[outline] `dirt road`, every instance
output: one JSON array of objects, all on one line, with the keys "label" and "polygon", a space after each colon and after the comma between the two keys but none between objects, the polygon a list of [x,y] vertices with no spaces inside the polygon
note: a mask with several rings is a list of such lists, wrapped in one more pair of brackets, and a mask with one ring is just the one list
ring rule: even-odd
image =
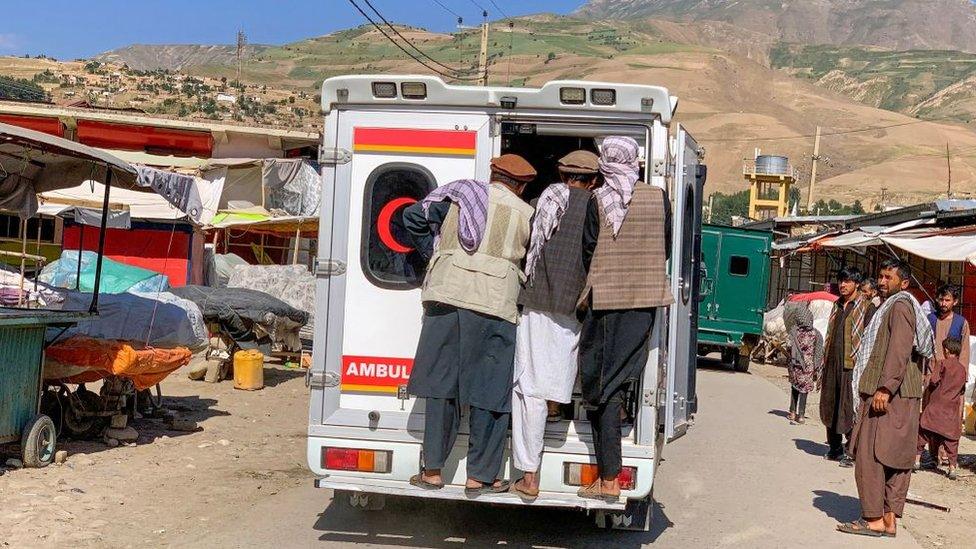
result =
[{"label": "dirt road", "polygon": [[635,547],[652,543],[659,547],[849,547],[853,546],[918,547],[906,529],[894,540],[853,540],[833,531],[835,522],[857,516],[857,500],[851,472],[822,461],[822,436],[815,426],[790,426],[780,414],[785,393],[761,375],[743,375],[708,369],[699,371],[701,410],[694,430],[667,448],[658,479],[654,528],[648,533],[600,532],[583,513],[485,507],[477,504],[456,504],[393,500],[380,512],[355,511],[331,499],[331,492],[313,489],[304,465],[307,392],[297,371],[269,370],[270,387],[255,394],[232,390],[230,383],[212,385],[175,378],[165,384],[169,402],[189,417],[200,420],[201,432],[191,433],[168,432],[148,420],[136,424],[142,435],[136,447],[109,449],[100,443],[66,444],[72,454],[66,466],[10,471],[0,478],[0,539],[11,547],[73,546],[78,547],[266,547],[387,546],[455,547],[461,544],[558,547],[599,546]]}]

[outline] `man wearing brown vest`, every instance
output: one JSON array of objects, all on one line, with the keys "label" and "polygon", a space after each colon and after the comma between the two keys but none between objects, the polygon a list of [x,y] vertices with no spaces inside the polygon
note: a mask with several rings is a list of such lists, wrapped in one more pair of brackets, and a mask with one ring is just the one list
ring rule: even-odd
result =
[{"label": "man wearing brown vest", "polygon": [[850,446],[855,462],[855,477],[862,511],[860,520],[839,525],[838,530],[844,533],[877,537],[895,537],[897,530],[897,518],[901,517],[909,488],[919,426],[919,408],[923,390],[921,358],[932,356],[932,331],[916,299],[907,290],[911,275],[908,265],[898,260],[888,260],[882,264],[879,280],[880,291],[885,300],[864,332],[853,381],[859,395],[858,417],[854,427]]},{"label": "man wearing brown vest", "polygon": [[438,188],[422,201],[405,209],[403,219],[420,253],[430,258],[421,296],[425,308],[421,332],[407,391],[425,400],[422,471],[410,479],[410,483],[424,489],[440,489],[445,484],[441,472],[456,442],[462,405],[469,406],[469,429],[465,493],[471,496],[508,490],[508,483],[497,478],[502,466],[511,410],[518,295],[523,277],[521,266],[528,244],[533,208],[518,197],[536,174],[532,166],[518,155],[506,154],[491,160],[491,183],[467,180],[457,181]]},{"label": "man wearing brown vest", "polygon": [[657,308],[673,304],[666,272],[666,264],[670,247],[670,207],[664,191],[639,181],[638,144],[630,137],[607,137],[602,144],[600,169],[605,184],[595,191],[589,206],[584,227],[584,263],[588,270],[587,284],[578,304],[585,310],[580,342],[580,362],[582,393],[593,436],[599,479],[578,491],[580,497],[613,502],[619,500],[621,490],[618,476],[622,467],[621,429],[624,395],[631,384],[639,380],[648,360],[649,342]]}]

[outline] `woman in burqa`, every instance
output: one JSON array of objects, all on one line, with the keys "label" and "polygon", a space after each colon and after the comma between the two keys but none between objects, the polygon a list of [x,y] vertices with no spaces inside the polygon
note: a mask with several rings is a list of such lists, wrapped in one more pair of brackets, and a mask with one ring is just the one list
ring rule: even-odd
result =
[{"label": "woman in burqa", "polygon": [[788,375],[792,387],[789,414],[789,418],[792,424],[800,424],[804,423],[807,394],[815,389],[822,369],[823,353],[823,337],[813,326],[813,316],[805,303],[787,303],[784,312],[784,319],[787,331],[790,350],[790,357],[788,365]]}]

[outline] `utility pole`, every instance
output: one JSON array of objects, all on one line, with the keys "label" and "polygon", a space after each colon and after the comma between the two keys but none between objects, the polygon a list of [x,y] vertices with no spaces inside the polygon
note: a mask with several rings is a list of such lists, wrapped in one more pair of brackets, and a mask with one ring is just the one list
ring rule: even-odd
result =
[{"label": "utility pole", "polygon": [[886,187],[882,187],[881,190],[881,207],[882,211],[885,211],[886,207],[886,197],[888,188]]},{"label": "utility pole", "polygon": [[713,202],[714,194],[713,194],[709,196],[708,204],[708,208],[707,223],[711,224],[712,220]]},{"label": "utility pole", "polygon": [[813,155],[811,156],[812,161],[810,182],[808,192],[807,206],[806,208],[808,212],[812,209],[817,173],[818,162],[820,158],[820,149],[821,127],[817,125],[816,131]]},{"label": "utility pole", "polygon": [[237,58],[237,81],[239,89],[243,89],[242,78],[242,73],[243,61],[246,43],[246,35],[242,29],[237,32],[236,60]]},{"label": "utility pole", "polygon": [[952,186],[951,171],[950,150],[950,146],[947,140],[946,147],[947,175],[947,198],[950,199],[952,198]]},{"label": "utility pole", "polygon": [[483,22],[481,28],[481,39],[478,68],[479,74],[479,84],[482,86],[487,86],[488,82],[487,68],[488,56],[488,12],[483,10]]}]

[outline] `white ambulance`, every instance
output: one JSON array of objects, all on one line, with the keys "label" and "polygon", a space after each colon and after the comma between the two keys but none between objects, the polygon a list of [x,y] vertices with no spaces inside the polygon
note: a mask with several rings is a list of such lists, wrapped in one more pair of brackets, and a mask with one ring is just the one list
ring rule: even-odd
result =
[{"label": "white ambulance", "polygon": [[[314,356],[307,380],[311,388],[307,457],[318,487],[332,489],[355,506],[377,510],[386,495],[593,510],[599,523],[616,527],[644,529],[648,526],[653,481],[664,445],[684,433],[696,412],[695,363],[701,197],[705,173],[700,146],[678,125],[671,131],[677,99],[660,86],[554,80],[540,88],[454,86],[430,76],[358,75],[330,78],[323,83],[324,141],[320,154],[323,178],[322,205],[318,246]],[[628,404],[631,419],[623,430],[623,497],[617,504],[577,498],[578,489],[596,476],[591,432],[577,395],[565,421],[547,424],[539,498],[529,505],[514,494],[465,496],[466,422],[464,418],[451,460],[443,471],[447,484],[442,490],[422,490],[407,483],[420,469],[424,403],[406,394],[406,388],[421,327],[421,284],[426,268],[402,226],[401,211],[439,185],[460,179],[488,179],[490,158],[509,152],[523,156],[540,172],[523,197],[528,200],[557,179],[556,160],[574,149],[597,150],[602,137],[627,134],[640,142],[645,181],[668,190],[673,206],[673,247],[669,272],[676,305],[659,311],[646,368],[639,387],[635,387]],[[508,458],[502,477],[518,478]]]}]

